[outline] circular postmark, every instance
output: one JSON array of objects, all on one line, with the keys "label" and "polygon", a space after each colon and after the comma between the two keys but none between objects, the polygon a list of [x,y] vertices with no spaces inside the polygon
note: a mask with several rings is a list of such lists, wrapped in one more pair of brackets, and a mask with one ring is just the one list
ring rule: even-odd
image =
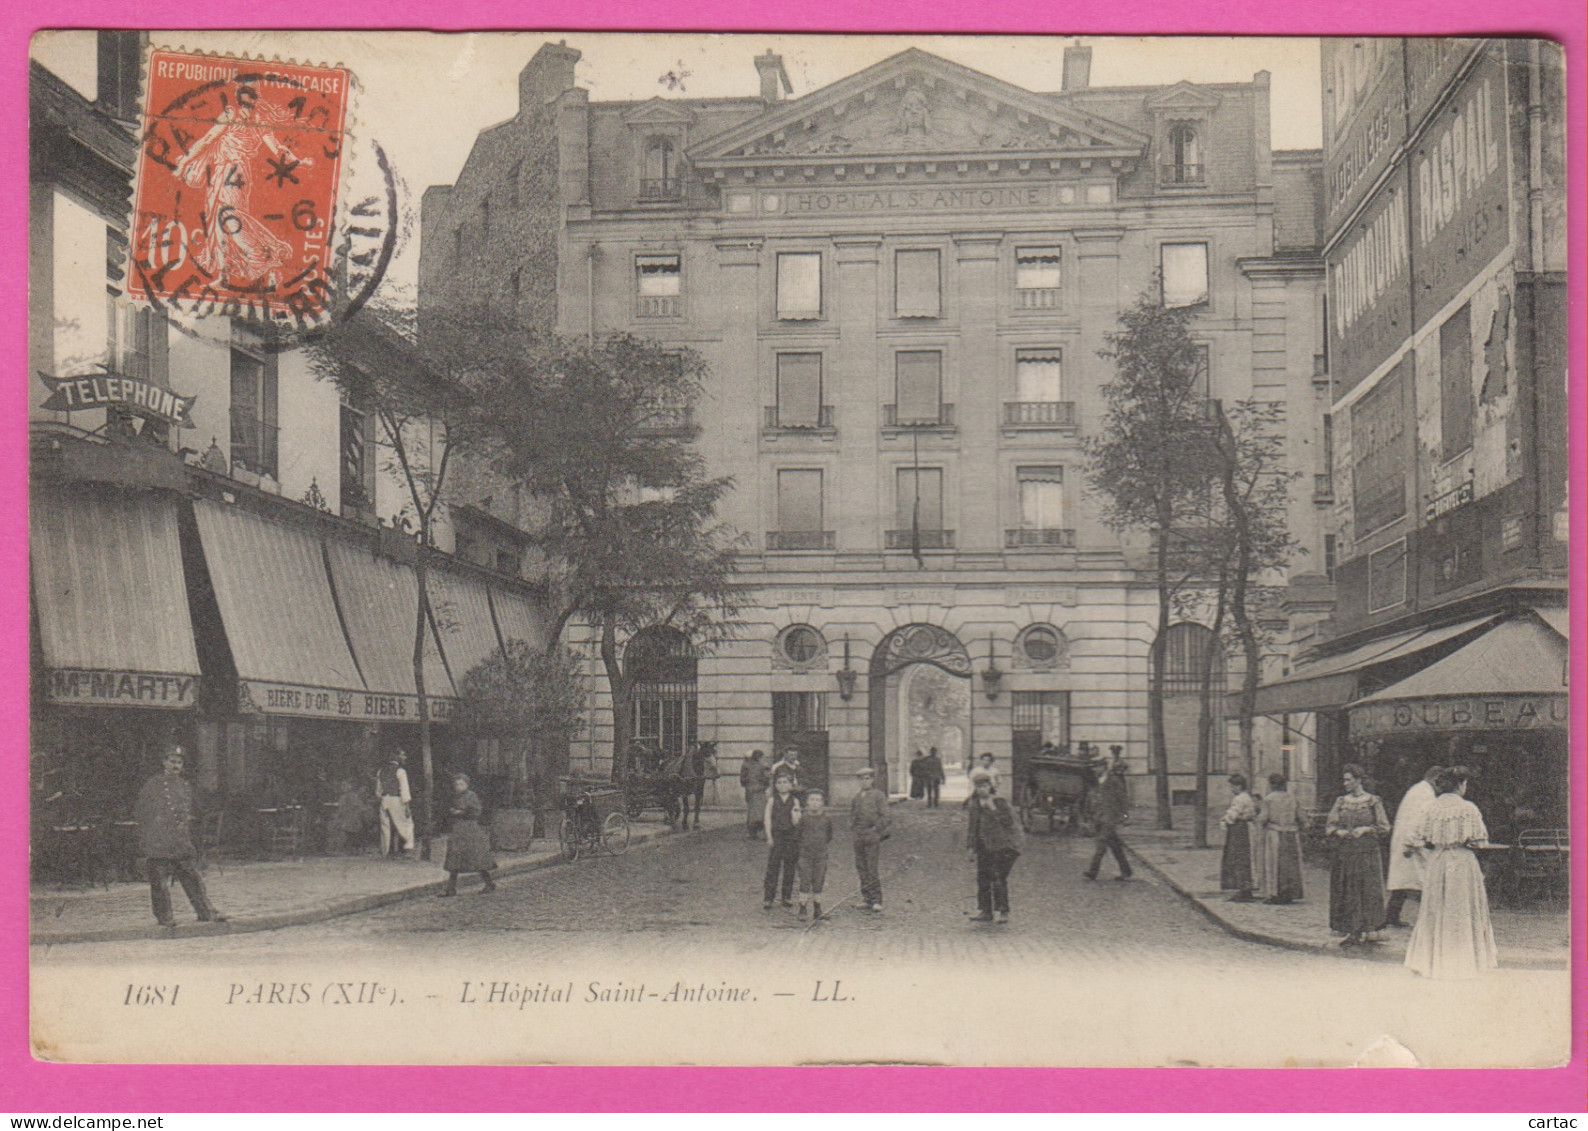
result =
[{"label": "circular postmark", "polygon": [[150,56],[137,163],[127,278],[128,297],[154,305],[185,333],[198,335],[205,320],[220,317],[248,323],[266,342],[286,345],[302,341],[360,308],[375,294],[397,249],[399,230],[398,183],[385,152],[374,141],[359,142],[347,131],[354,76],[346,69],[155,50]]}]

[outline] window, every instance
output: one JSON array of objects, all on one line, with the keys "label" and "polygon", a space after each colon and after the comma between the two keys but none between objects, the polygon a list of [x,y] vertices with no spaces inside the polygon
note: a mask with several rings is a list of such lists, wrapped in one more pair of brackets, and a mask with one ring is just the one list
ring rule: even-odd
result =
[{"label": "window", "polygon": [[1199,139],[1196,127],[1189,123],[1175,123],[1170,127],[1168,135],[1168,162],[1162,169],[1164,184],[1200,184],[1203,180],[1203,166],[1201,160]]},{"label": "window", "polygon": [[902,531],[942,531],[943,526],[942,468],[902,468],[897,470],[897,526]]},{"label": "window", "polygon": [[1329,581],[1334,582],[1338,559],[1337,540],[1337,535],[1327,533],[1324,537],[1324,559],[1325,575]]},{"label": "window", "polygon": [[1353,510],[1358,538],[1404,517],[1407,511],[1406,480],[1409,457],[1402,392],[1410,364],[1404,361],[1350,408]]},{"label": "window", "polygon": [[[780,739],[802,732],[821,732],[827,730],[827,692],[801,692],[772,692],[774,744],[781,745]],[[809,767],[803,767],[801,777],[805,777]]]},{"label": "window", "polygon": [[670,317],[679,314],[679,297],[681,293],[681,257],[677,254],[645,254],[636,256],[637,315],[644,317]]},{"label": "window", "polygon": [[1161,270],[1164,306],[1173,308],[1206,305],[1209,297],[1208,270],[1208,251],[1206,243],[1166,243],[1161,246]]},{"label": "window", "polygon": [[1183,622],[1169,627],[1162,646],[1164,708],[1168,766],[1171,772],[1188,772],[1195,769],[1200,715],[1203,704],[1203,668],[1211,645],[1213,661],[1207,687],[1213,719],[1209,768],[1214,772],[1224,772],[1226,758],[1225,693],[1227,689],[1227,664],[1223,648],[1219,646],[1211,629],[1199,624]]},{"label": "window", "polygon": [[481,226],[483,239],[488,241],[490,237],[491,225],[491,198],[487,195],[482,201],[480,207]]},{"label": "window", "polygon": [[369,506],[372,502],[369,491],[373,481],[370,436],[371,418],[363,411],[344,403],[340,410],[340,502],[344,515],[353,510]]},{"label": "window", "polygon": [[822,298],[821,273],[821,255],[817,253],[780,253],[777,258],[777,317],[782,320],[814,320],[821,318]]},{"label": "window", "polygon": [[769,541],[770,549],[825,549],[827,541],[823,527],[823,472],[818,469],[779,469],[777,476],[777,511],[778,529]]},{"label": "window", "polygon": [[1018,733],[1028,733],[1036,736],[1033,745],[1038,747],[1045,742],[1062,749],[1069,743],[1070,692],[1065,691],[1014,691],[1012,695],[1012,730]]},{"label": "window", "polygon": [[939,251],[932,249],[922,250],[901,250],[895,253],[895,307],[897,316],[903,318],[937,318],[942,314]]},{"label": "window", "polygon": [[1062,279],[1061,264],[1061,249],[1057,247],[1028,247],[1016,249],[1016,278],[1017,306],[1021,309],[1053,309],[1058,307]]},{"label": "window", "polygon": [[1021,527],[1027,530],[1058,531],[1063,527],[1064,509],[1063,486],[1063,469],[1059,467],[1022,467],[1017,470]]},{"label": "window", "polygon": [[825,655],[825,642],[821,634],[809,625],[796,625],[785,629],[778,641],[779,649],[785,658],[791,663],[798,665],[810,664]]},{"label": "window", "polygon": [[1036,625],[1030,627],[1020,635],[1018,646],[1024,658],[1034,664],[1041,665],[1051,665],[1067,651],[1068,643],[1063,634],[1057,629],[1048,625]]},{"label": "window", "polygon": [[1062,401],[1062,360],[1060,350],[1018,350],[1016,358],[1016,370],[1017,400],[1029,403],[1049,403]]},{"label": "window", "polygon": [[1440,364],[1442,440],[1442,457],[1446,462],[1472,448],[1475,410],[1472,383],[1472,340],[1469,305],[1464,305],[1440,327]]},{"label": "window", "polygon": [[822,400],[822,354],[812,353],[781,353],[777,355],[777,405],[775,423],[779,428],[814,428],[823,425]]},{"label": "window", "polygon": [[1368,612],[1375,613],[1402,604],[1406,599],[1407,565],[1406,558],[1406,540],[1402,538],[1368,555]]},{"label": "window", "polygon": [[507,179],[508,205],[510,209],[516,210],[520,205],[519,187],[522,175],[523,162],[519,161],[512,166]]},{"label": "window", "polygon": [[235,346],[231,353],[231,456],[233,465],[254,474],[278,477],[278,392],[276,358],[273,354],[259,355]]},{"label": "window", "polygon": [[942,357],[939,351],[902,351],[896,355],[896,399],[894,423],[898,425],[938,424],[943,422],[942,399]]},{"label": "window", "polygon": [[643,201],[664,201],[678,199],[682,194],[682,182],[679,172],[677,152],[673,142],[668,138],[654,137],[646,140],[639,198]]},{"label": "window", "polygon": [[1196,352],[1195,369],[1192,379],[1192,389],[1197,396],[1208,398],[1212,396],[1211,383],[1211,346],[1206,343],[1194,343],[1193,347]]}]

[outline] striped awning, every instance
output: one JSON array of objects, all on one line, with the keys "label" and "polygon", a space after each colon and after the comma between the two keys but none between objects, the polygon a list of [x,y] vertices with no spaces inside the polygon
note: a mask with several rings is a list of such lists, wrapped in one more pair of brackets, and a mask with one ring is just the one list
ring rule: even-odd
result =
[{"label": "striped awning", "polygon": [[441,644],[447,668],[455,685],[461,688],[468,673],[489,658],[500,655],[501,647],[491,609],[489,592],[485,584],[475,579],[432,568],[427,574],[433,623]]},{"label": "striped awning", "polygon": [[[388,721],[418,721],[418,707],[413,662],[418,588],[412,568],[345,543],[330,541],[325,545],[330,571],[344,625],[372,700],[372,710]],[[455,690],[432,631],[426,631],[423,638],[423,671],[432,717],[438,721],[450,716]]]},{"label": "striped awning", "polygon": [[341,626],[319,538],[302,527],[275,522],[240,508],[202,499],[192,503],[200,540],[239,680],[239,708],[242,712],[336,718],[363,718],[356,700],[367,688]]},{"label": "striped awning", "polygon": [[544,647],[548,633],[544,615],[537,604],[524,595],[493,587],[490,591],[491,604],[500,636],[505,646],[517,639],[526,642],[536,649]]},{"label": "striped awning", "polygon": [[46,694],[50,701],[67,705],[189,709],[196,704],[200,670],[193,635],[179,537],[175,498],[157,494],[40,488],[32,493],[30,516],[31,585],[43,651]]}]

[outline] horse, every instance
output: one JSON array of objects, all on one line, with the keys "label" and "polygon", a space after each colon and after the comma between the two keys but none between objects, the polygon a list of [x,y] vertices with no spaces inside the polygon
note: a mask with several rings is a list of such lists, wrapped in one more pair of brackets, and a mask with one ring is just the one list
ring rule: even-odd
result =
[{"label": "horse", "polygon": [[690,803],[693,798],[694,808],[693,827],[698,829],[705,784],[704,763],[709,743],[698,743],[692,749],[688,748],[667,762],[658,785],[658,792],[666,790],[670,799],[668,822],[672,823],[676,814],[679,829],[690,827]]}]

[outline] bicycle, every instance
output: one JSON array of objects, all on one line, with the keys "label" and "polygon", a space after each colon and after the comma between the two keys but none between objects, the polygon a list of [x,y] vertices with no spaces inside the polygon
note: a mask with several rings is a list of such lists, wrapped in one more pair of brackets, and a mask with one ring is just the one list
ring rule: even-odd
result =
[{"label": "bicycle", "polygon": [[624,790],[609,788],[593,788],[577,783],[564,782],[563,814],[558,831],[560,852],[565,860],[574,861],[582,854],[590,855],[601,849],[614,856],[624,854],[630,846],[632,833],[627,814]]}]

